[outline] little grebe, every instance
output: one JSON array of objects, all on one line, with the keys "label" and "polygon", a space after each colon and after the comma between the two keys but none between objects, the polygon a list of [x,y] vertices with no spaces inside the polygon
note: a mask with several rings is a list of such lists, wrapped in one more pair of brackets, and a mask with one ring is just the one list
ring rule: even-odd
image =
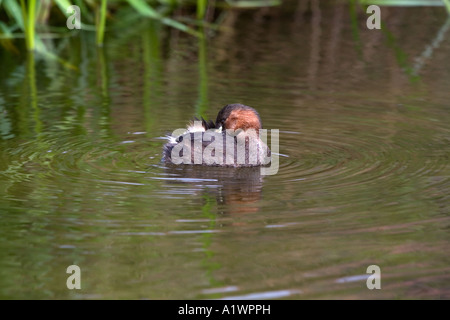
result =
[{"label": "little grebe", "polygon": [[248,167],[266,165],[270,163],[270,150],[260,136],[267,137],[262,129],[262,123],[259,115],[255,109],[241,104],[229,104],[222,108],[217,115],[216,122],[201,120],[196,119],[188,125],[187,130],[175,131],[173,135],[168,137],[169,142],[164,145],[163,150],[163,161],[167,163],[182,164],[196,164],[214,166]]}]

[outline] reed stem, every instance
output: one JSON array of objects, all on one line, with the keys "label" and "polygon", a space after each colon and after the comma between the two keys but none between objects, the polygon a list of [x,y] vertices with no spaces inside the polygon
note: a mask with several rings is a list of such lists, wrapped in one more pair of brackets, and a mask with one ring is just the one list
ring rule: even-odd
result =
[{"label": "reed stem", "polygon": [[446,7],[448,13],[450,16],[450,0],[443,0],[444,3]]},{"label": "reed stem", "polygon": [[96,38],[97,46],[103,46],[104,38],[105,27],[107,7],[107,0],[102,0],[100,10],[101,11],[97,12],[97,36]]},{"label": "reed stem", "polygon": [[207,2],[207,0],[197,0],[197,18],[198,20],[202,20],[204,18],[206,10]]},{"label": "reed stem", "polygon": [[28,0],[28,6],[26,5],[25,0],[21,0],[22,17],[24,24],[24,29],[26,41],[26,47],[28,51],[33,51],[35,48],[35,31],[36,9],[36,0]]}]

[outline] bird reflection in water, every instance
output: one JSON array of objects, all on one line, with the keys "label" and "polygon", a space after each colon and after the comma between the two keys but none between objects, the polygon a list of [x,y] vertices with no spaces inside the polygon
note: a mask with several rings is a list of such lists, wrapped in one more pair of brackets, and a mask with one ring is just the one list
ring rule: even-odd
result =
[{"label": "bird reflection in water", "polygon": [[225,167],[189,166],[166,165],[166,174],[172,178],[167,182],[171,184],[185,185],[189,190],[189,192],[202,193],[206,195],[210,198],[215,198],[219,209],[219,213],[228,214],[242,214],[258,212],[262,193],[263,179],[260,167],[247,167],[235,168]]}]

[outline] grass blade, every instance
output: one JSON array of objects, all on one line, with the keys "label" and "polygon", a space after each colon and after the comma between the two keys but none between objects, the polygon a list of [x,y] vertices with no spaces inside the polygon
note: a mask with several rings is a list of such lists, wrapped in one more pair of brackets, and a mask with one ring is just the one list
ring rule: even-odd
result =
[{"label": "grass blade", "polygon": [[21,8],[17,3],[16,1],[12,0],[4,0],[3,3],[3,7],[7,13],[19,26],[22,30],[25,30],[23,17],[22,14]]},{"label": "grass blade", "polygon": [[364,5],[371,5],[392,6],[444,6],[443,2],[447,1],[448,2],[450,0],[360,0],[360,3]]},{"label": "grass blade", "polygon": [[226,1],[230,6],[238,8],[254,8],[263,7],[276,6],[281,5],[281,0],[244,0],[238,1],[234,0],[234,1],[230,0],[226,0]]},{"label": "grass blade", "polygon": [[107,0],[102,0],[101,2],[101,6],[99,14],[96,21],[97,23],[97,34],[96,41],[98,46],[103,46],[104,36],[105,27],[106,17]]},{"label": "grass blade", "polygon": [[206,11],[207,1],[208,0],[197,0],[197,19],[199,20],[203,19]]},{"label": "grass blade", "polygon": [[142,15],[153,19],[158,20],[167,25],[175,28],[195,36],[202,37],[200,33],[177,21],[167,17],[162,16],[144,1],[140,0],[127,0],[130,5],[135,9]]},{"label": "grass blade", "polygon": [[27,29],[26,33],[29,35],[28,38],[28,50],[34,50],[35,48],[35,30],[36,10],[36,0],[29,0],[28,5],[29,5],[28,10],[28,18]]},{"label": "grass blade", "polygon": [[448,14],[450,15],[450,0],[443,0],[445,4]]},{"label": "grass blade", "polygon": [[35,22],[36,4],[36,0],[28,0],[28,6],[26,5],[24,0],[21,0],[22,18],[24,23],[24,27],[26,42],[26,46],[28,51],[33,51],[35,48]]}]

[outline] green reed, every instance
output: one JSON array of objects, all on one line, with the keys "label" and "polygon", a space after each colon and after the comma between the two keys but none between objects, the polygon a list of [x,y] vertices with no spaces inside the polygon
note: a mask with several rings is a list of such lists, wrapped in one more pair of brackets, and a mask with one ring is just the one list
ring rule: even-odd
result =
[{"label": "green reed", "polygon": [[[114,19],[123,11],[130,12],[130,8],[134,9],[134,12],[143,17],[158,21],[163,24],[201,38],[201,33],[196,30],[196,25],[200,24],[199,21],[204,19],[208,6],[213,5],[230,8],[235,7],[261,7],[279,5],[281,0],[226,0],[218,5],[219,1],[213,2],[206,0],[194,0],[190,1],[176,0],[170,0],[154,2],[143,0],[110,1],[104,0],[95,1],[85,0],[48,0],[44,1],[28,0],[0,0],[0,12],[5,13],[0,16],[0,39],[13,39],[25,37],[26,48],[31,51],[43,49],[40,43],[41,36],[35,30],[39,30],[51,28],[52,38],[59,35],[63,38],[68,31],[63,25],[52,26],[55,20],[61,23],[61,18],[70,17],[72,13],[66,12],[68,6],[75,4],[81,8],[81,24],[83,31],[96,31],[96,42],[98,46],[102,46],[105,38],[105,33],[109,28],[107,18],[110,17]],[[185,19],[181,22],[180,16],[170,17],[175,9],[183,6],[195,9],[195,19]],[[1,45],[7,47],[7,41],[2,41]],[[205,25],[214,26],[213,22]],[[55,7],[59,8],[59,12],[53,9]]]},{"label": "green reed", "polygon": [[450,0],[443,0],[444,3],[446,7],[448,13],[450,16]]},{"label": "green reed", "polygon": [[107,8],[107,0],[101,0],[101,5],[100,10],[97,10],[96,24],[97,26],[96,40],[97,46],[103,46],[104,35],[105,29],[106,18]]},{"label": "green reed", "polygon": [[197,0],[197,19],[199,20],[203,19],[206,11],[207,5],[208,0]]},{"label": "green reed", "polygon": [[[27,51],[39,51],[46,50],[41,40],[43,35],[35,30],[50,30],[53,37],[63,37],[67,35],[68,29],[61,25],[62,18],[67,18],[72,14],[66,12],[67,7],[73,4],[77,5],[81,8],[82,26],[83,31],[96,31],[96,44],[101,47],[104,43],[106,30],[112,30],[119,19],[132,13],[142,17],[158,21],[164,25],[177,29],[200,38],[202,33],[197,30],[197,26],[203,26],[209,28],[216,28],[215,22],[204,22],[205,17],[208,7],[214,5],[222,8],[250,8],[267,7],[281,4],[281,0],[231,0],[219,1],[197,0],[186,1],[180,0],[169,0],[154,2],[143,0],[110,1],[104,0],[95,1],[87,0],[48,0],[44,1],[28,0],[0,0],[0,40],[24,38]],[[385,6],[418,6],[431,5],[445,7],[450,15],[450,0],[358,0],[362,5],[375,4]],[[173,16],[175,9],[183,6],[193,10],[194,19],[178,16]],[[0,44],[6,48],[12,49],[11,41],[1,41]],[[52,25],[58,20],[59,26]],[[189,10],[182,10],[189,15]],[[59,12],[53,9],[55,7],[59,8]],[[114,22],[111,26],[108,21]],[[353,0],[349,3],[353,3],[357,0]]]},{"label": "green reed", "polygon": [[31,51],[35,49],[35,22],[36,14],[35,16],[36,10],[36,0],[28,0],[28,7],[24,0],[21,0],[20,3],[21,5],[22,15],[24,26],[25,35],[26,43],[27,50]]}]

